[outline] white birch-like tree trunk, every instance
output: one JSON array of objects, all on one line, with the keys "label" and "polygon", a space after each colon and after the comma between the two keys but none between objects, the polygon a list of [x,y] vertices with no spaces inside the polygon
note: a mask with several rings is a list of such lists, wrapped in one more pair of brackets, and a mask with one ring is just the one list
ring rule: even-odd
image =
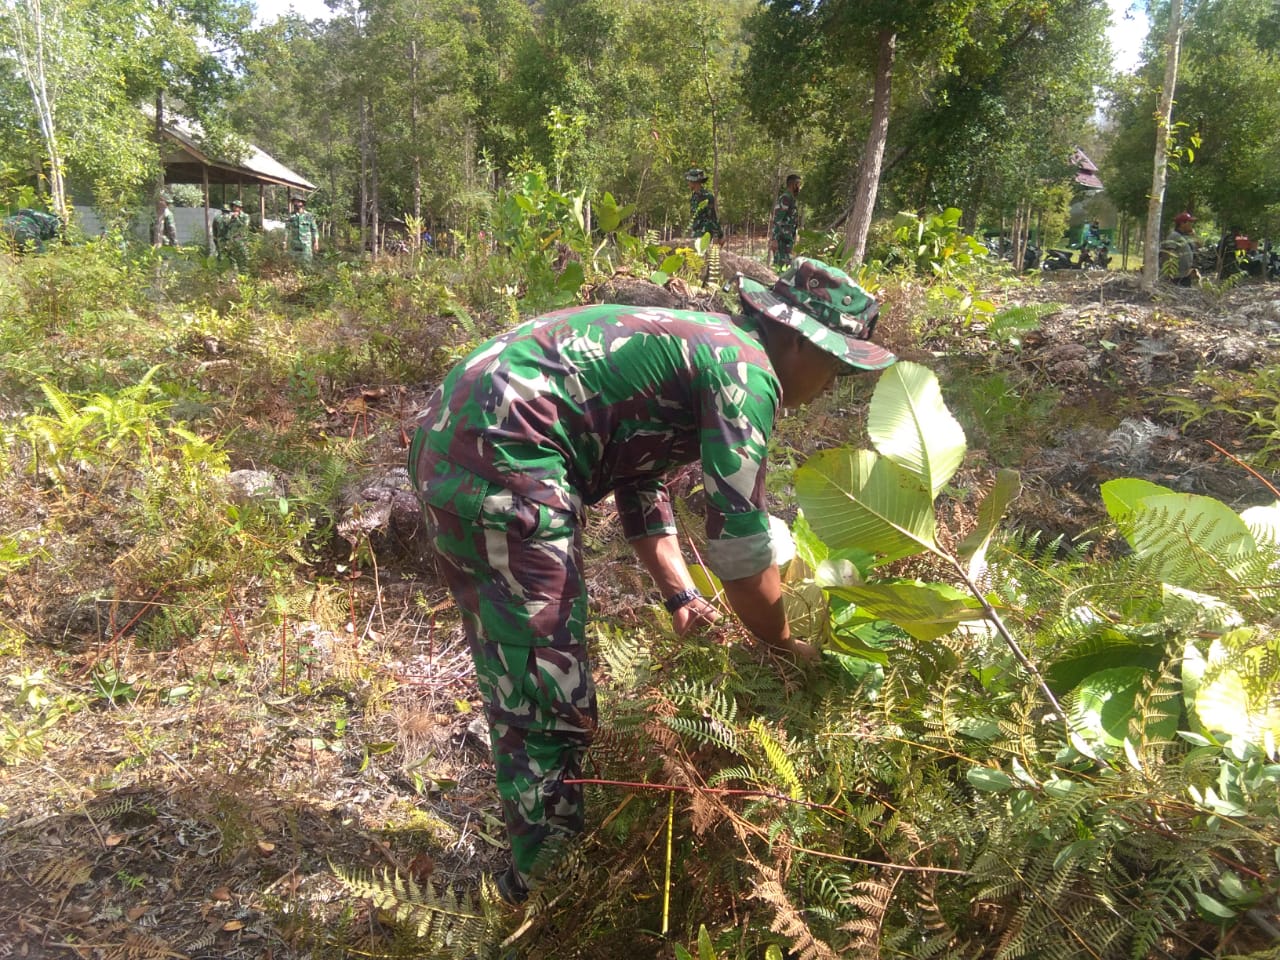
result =
[{"label": "white birch-like tree trunk", "polygon": [[31,96],[38,127],[48,161],[48,184],[53,211],[65,221],[68,214],[63,155],[59,140],[56,113],[56,81],[50,75],[56,64],[51,61],[52,51],[49,44],[60,36],[64,10],[59,0],[9,0],[4,5],[7,9],[18,68]]},{"label": "white birch-like tree trunk", "polygon": [[849,263],[856,266],[862,263],[865,255],[867,238],[875,205],[889,123],[892,74],[896,48],[896,32],[888,30],[880,32],[878,44],[879,55],[875,74],[871,126],[864,149],[852,211],[845,225],[846,246],[849,252]]},{"label": "white birch-like tree trunk", "polygon": [[1153,289],[1159,277],[1159,260],[1163,203],[1167,176],[1168,143],[1180,52],[1182,0],[1171,0],[1169,25],[1165,40],[1166,54],[1166,67],[1157,120],[1155,152],[1146,226],[1142,280],[1143,287]]}]

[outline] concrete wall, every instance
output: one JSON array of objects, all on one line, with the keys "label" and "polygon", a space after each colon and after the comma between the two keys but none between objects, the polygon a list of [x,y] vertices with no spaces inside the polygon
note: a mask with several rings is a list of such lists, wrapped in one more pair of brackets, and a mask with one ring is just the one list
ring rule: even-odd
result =
[{"label": "concrete wall", "polygon": [[[172,207],[178,243],[182,245],[203,245],[205,241],[204,208],[180,207]],[[82,232],[87,236],[97,236],[103,233],[103,225],[91,206],[74,205],[76,222]],[[149,239],[151,221],[144,222],[140,220],[133,223],[131,231],[132,235],[141,241]],[[211,221],[217,212],[211,211]]]}]

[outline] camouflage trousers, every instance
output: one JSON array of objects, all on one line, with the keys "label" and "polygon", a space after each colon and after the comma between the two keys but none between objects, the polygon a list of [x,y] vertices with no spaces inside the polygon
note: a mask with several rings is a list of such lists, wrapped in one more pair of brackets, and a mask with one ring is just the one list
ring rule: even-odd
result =
[{"label": "camouflage trousers", "polygon": [[773,266],[780,268],[784,268],[789,267],[792,259],[792,251],[795,239],[794,236],[775,235],[774,240],[776,244],[776,249],[773,256]]},{"label": "camouflage trousers", "polygon": [[557,843],[580,834],[584,827],[583,786],[563,782],[580,776],[583,760],[597,725],[597,704],[585,643],[586,591],[582,573],[580,529],[573,514],[551,508],[492,484],[474,520],[427,504],[423,510],[441,574],[461,611],[488,720],[498,789],[515,867],[527,884],[538,879],[554,860]]}]

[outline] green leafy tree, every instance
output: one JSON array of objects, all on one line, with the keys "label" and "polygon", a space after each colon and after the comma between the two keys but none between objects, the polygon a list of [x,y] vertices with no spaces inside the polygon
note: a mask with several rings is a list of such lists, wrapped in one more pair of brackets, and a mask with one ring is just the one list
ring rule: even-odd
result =
[{"label": "green leafy tree", "polygon": [[747,87],[756,116],[763,120],[777,110],[773,125],[799,122],[808,115],[826,116],[836,128],[848,127],[855,112],[861,114],[869,84],[872,103],[868,125],[860,131],[863,144],[845,228],[847,254],[854,263],[862,260],[879,187],[882,163],[889,134],[894,78],[899,58],[919,79],[952,67],[956,51],[969,35],[968,23],[977,5],[969,0],[918,0],[911,2],[854,3],[850,0],[833,0],[800,6],[781,0],[768,0],[751,23],[754,39],[747,65]]},{"label": "green leafy tree", "polygon": [[1020,2],[975,12],[969,27],[970,37],[955,51],[955,70],[938,76],[926,96],[903,106],[901,141],[890,187],[900,206],[914,206],[926,198],[940,205],[955,204],[965,209],[971,230],[980,222],[1008,222],[1021,204],[1042,211],[1058,199],[1052,185],[1070,183],[1075,171],[1068,161],[1074,146],[1086,140],[1092,127],[1096,89],[1108,78],[1109,62],[1105,33],[1108,11],[1103,3],[1056,0],[1049,3]]}]

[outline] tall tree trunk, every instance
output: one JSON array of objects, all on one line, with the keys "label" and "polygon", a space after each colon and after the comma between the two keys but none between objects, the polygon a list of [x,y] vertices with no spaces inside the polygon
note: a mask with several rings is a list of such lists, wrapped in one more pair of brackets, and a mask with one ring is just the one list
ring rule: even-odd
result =
[{"label": "tall tree trunk", "polygon": [[163,90],[157,90],[155,98],[155,126],[154,133],[157,151],[160,158],[160,165],[154,207],[156,214],[154,226],[153,246],[159,248],[164,244],[163,228],[164,224],[164,217],[159,208],[159,196],[164,193],[165,175],[163,159],[164,147],[163,129],[164,125],[163,115],[164,107]]},{"label": "tall tree trunk", "polygon": [[1159,277],[1160,230],[1167,173],[1168,138],[1170,130],[1180,51],[1181,27],[1181,0],[1171,0],[1168,29],[1165,40],[1166,52],[1166,67],[1157,121],[1156,140],[1152,182],[1149,200],[1144,247],[1144,259],[1142,279],[1143,287],[1153,289]]},{"label": "tall tree trunk", "polygon": [[[419,100],[417,83],[418,63],[417,39],[411,41],[411,60],[410,71],[411,95],[410,116],[411,128],[410,133],[413,152],[412,166],[413,188],[413,217],[420,225],[422,216],[422,171],[420,145],[418,140]],[[412,246],[416,250],[420,236],[413,238]]]},{"label": "tall tree trunk", "polygon": [[[718,198],[718,187],[719,146],[718,133],[718,112],[717,103],[711,80],[711,52],[708,35],[709,27],[704,24],[701,34],[701,39],[704,85],[706,92],[708,106],[710,111],[712,143],[712,195]],[[716,212],[723,228],[723,212],[717,201]]]},{"label": "tall tree trunk", "polygon": [[861,264],[865,256],[866,242],[875,205],[888,130],[893,66],[896,47],[896,32],[886,30],[880,33],[878,45],[879,52],[874,81],[872,120],[864,150],[852,213],[846,223],[846,245],[849,252],[849,262],[854,265]]},{"label": "tall tree trunk", "polygon": [[376,257],[382,246],[382,239],[380,227],[380,192],[378,174],[378,160],[376,142],[376,138],[372,131],[376,129],[374,113],[374,105],[371,99],[368,111],[368,123],[370,131],[369,146],[370,188],[371,255]]},{"label": "tall tree trunk", "polygon": [[369,181],[369,139],[367,107],[367,99],[362,95],[360,99],[359,110],[360,142],[360,198],[358,219],[360,236],[360,251],[363,252],[368,243]]},{"label": "tall tree trunk", "polygon": [[11,14],[14,46],[17,55],[18,67],[31,95],[38,125],[48,159],[50,196],[53,212],[65,220],[68,213],[62,152],[58,138],[54,105],[49,96],[49,83],[46,69],[50,52],[46,44],[46,36],[56,41],[60,28],[61,5],[54,3],[48,12],[41,0],[28,0],[12,6]]}]

